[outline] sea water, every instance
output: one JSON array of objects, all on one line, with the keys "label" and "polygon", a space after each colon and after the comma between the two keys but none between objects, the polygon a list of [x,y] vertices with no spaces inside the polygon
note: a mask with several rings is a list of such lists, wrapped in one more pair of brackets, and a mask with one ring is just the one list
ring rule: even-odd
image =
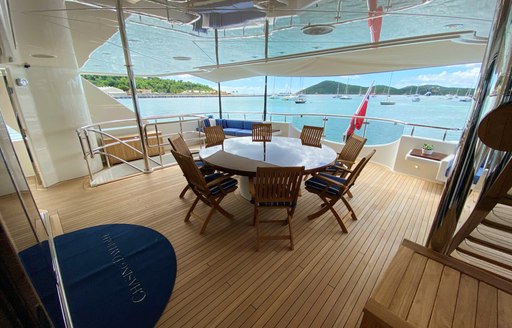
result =
[{"label": "sea water", "polygon": [[[450,128],[464,128],[471,106],[471,102],[461,102],[458,98],[449,99],[443,96],[422,96],[420,102],[412,102],[412,97],[404,96],[391,96],[390,100],[394,101],[396,105],[381,105],[380,100],[386,100],[386,96],[370,97],[366,117],[391,119],[403,122]],[[283,122],[290,122],[299,129],[304,125],[311,125],[322,126],[324,122],[324,116],[310,116],[306,114],[319,114],[352,115],[362,103],[363,96],[353,95],[352,99],[346,100],[337,99],[330,95],[307,95],[307,100],[305,104],[296,104],[293,100],[267,99],[267,120]],[[165,115],[193,113],[209,113],[218,118],[219,106],[218,97],[182,97],[178,98],[139,98],[139,105],[142,117]],[[264,100],[262,96],[250,96],[222,97],[222,110],[224,118],[255,120],[262,120],[263,105]],[[398,139],[402,134],[411,134],[412,127],[394,123],[370,120],[368,124],[355,133],[361,135],[365,133],[369,145],[382,144],[388,143]],[[349,118],[339,118],[327,117],[325,124],[326,139],[341,142],[350,120]],[[439,129],[415,127],[413,135],[436,139],[442,139],[446,131]],[[450,131],[446,135],[446,140],[453,141],[458,141],[462,133]],[[117,99],[129,108],[133,108],[131,99]],[[286,117],[282,114],[299,114],[303,116]],[[242,115],[233,112],[245,112],[254,114]]]}]

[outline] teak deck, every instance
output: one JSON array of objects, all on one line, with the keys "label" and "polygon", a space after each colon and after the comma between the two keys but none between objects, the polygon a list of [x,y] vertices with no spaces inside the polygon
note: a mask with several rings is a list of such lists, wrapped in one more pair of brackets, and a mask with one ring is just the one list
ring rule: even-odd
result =
[{"label": "teak deck", "polygon": [[[178,262],[177,281],[169,303],[159,322],[158,327],[353,327],[359,326],[364,306],[378,281],[392,259],[404,238],[424,244],[442,191],[442,185],[391,172],[385,168],[370,162],[362,173],[352,191],[355,196],[349,200],[360,219],[356,222],[346,216],[347,211],[341,202],[334,206],[343,218],[349,231],[344,235],[333,216],[328,213],[311,222],[306,216],[316,210],[322,201],[302,188],[293,222],[295,250],[289,251],[289,241],[263,241],[259,252],[255,251],[256,241],[255,230],[252,225],[253,207],[236,192],[227,196],[221,205],[234,215],[235,219],[229,220],[219,214],[213,216],[204,235],[198,235],[202,222],[192,217],[190,224],[182,221],[194,198],[189,191],[182,200],[177,197],[186,183],[178,166],[96,187],[90,188],[85,178],[62,183],[46,190],[33,190],[39,208],[59,213],[64,233],[94,225],[112,223],[140,224],[158,230],[170,240],[176,251]],[[275,234],[285,227],[278,224],[264,226],[270,234]],[[204,217],[209,208],[198,204],[196,211]],[[271,215],[280,215],[281,211],[271,211]]]},{"label": "teak deck", "polygon": [[362,327],[489,327],[512,327],[512,284],[508,281],[504,280],[454,259],[446,257],[406,240],[400,248],[374,293],[366,305]]}]

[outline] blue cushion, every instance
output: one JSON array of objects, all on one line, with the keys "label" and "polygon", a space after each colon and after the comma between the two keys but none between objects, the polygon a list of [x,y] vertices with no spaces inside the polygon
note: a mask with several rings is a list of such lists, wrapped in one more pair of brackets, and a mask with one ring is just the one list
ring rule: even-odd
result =
[{"label": "blue cushion", "polygon": [[252,125],[255,124],[261,124],[261,122],[244,121],[243,126],[244,129],[251,130],[252,132]]},{"label": "blue cushion", "polygon": [[209,119],[206,119],[202,122],[204,122],[204,126],[206,127],[210,127],[211,126],[210,121]]},{"label": "blue cushion", "polygon": [[226,126],[226,120],[222,119],[215,119],[215,122],[217,126],[222,126],[224,129]]},{"label": "blue cushion", "polygon": [[[306,187],[308,187],[322,191],[326,188],[326,182],[318,178],[314,177],[312,177],[305,182]],[[335,185],[331,185],[327,191],[328,194],[335,195],[339,194],[340,190],[340,187]],[[345,179],[331,175],[328,174],[324,174],[320,173],[320,174],[329,178],[333,180],[337,181],[341,183],[345,183],[346,181]]]},{"label": "blue cushion", "polygon": [[261,202],[257,204],[259,205],[257,206],[281,206],[294,207],[296,206],[296,202]]},{"label": "blue cushion", "polygon": [[232,128],[243,129],[244,127],[244,121],[242,120],[226,120],[227,126],[227,128]]},{"label": "blue cushion", "polygon": [[251,136],[252,134],[252,130],[248,130],[242,129],[244,130],[239,130],[235,131],[235,136]]},{"label": "blue cushion", "polygon": [[227,135],[236,136],[236,134],[238,131],[242,131],[241,129],[235,128],[224,128],[224,133]]},{"label": "blue cushion", "polygon": [[[232,178],[227,178],[227,179],[223,181],[220,185],[223,190],[227,190],[237,185],[237,180]],[[217,178],[221,176],[223,174],[217,173],[205,176],[205,181],[206,179],[207,183],[212,181]],[[220,190],[217,184],[214,186],[210,187],[210,193],[213,195],[219,194]]]}]

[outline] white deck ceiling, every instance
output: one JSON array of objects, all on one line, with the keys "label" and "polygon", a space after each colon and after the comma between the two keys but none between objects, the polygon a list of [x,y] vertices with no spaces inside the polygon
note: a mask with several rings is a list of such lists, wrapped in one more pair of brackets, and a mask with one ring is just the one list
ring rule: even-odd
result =
[{"label": "white deck ceiling", "polygon": [[[458,0],[437,1],[413,0],[372,0],[364,1],[302,0],[244,1],[240,0],[220,1],[182,1],[131,0],[124,2],[127,18],[127,30],[134,71],[138,76],[191,74],[215,81],[222,81],[254,76],[322,76],[355,74],[478,62],[482,60],[496,5],[496,1]],[[71,29],[77,61],[84,73],[125,75],[126,71],[117,25],[114,0],[87,0],[82,2],[68,1],[65,12],[42,6],[33,10],[13,11],[13,20],[30,18],[49,21]],[[304,27],[319,24],[333,31],[322,35],[304,34]],[[27,33],[17,42],[38,43],[29,38]],[[269,23],[268,44],[265,35],[265,20]],[[40,42],[37,51],[44,54],[44,43]],[[214,36],[214,26],[218,32],[218,50]]]}]

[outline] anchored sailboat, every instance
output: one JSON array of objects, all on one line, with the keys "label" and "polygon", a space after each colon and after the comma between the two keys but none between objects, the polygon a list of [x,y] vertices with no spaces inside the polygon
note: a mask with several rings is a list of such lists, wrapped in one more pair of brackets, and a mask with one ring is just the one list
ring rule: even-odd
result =
[{"label": "anchored sailboat", "polygon": [[388,87],[388,91],[386,100],[380,101],[380,104],[383,105],[395,105],[395,101],[392,101],[390,98],[390,88],[392,79],[392,75],[391,73],[390,80]]}]

